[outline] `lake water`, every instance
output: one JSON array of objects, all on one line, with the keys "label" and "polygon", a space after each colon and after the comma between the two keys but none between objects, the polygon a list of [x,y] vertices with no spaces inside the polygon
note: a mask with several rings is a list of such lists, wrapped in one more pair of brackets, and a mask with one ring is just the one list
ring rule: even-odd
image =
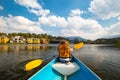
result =
[{"label": "lake water", "polygon": [[[42,46],[35,44],[11,44],[9,45],[0,45],[0,80],[26,80],[36,72],[44,66],[55,57],[52,56],[57,55],[56,46],[57,48],[58,44],[40,45]],[[94,72],[100,77],[103,79],[101,80],[120,80],[120,48],[116,48],[108,45],[89,45],[87,43],[84,47],[78,50],[73,52],[74,55],[79,59]],[[24,68],[25,64],[26,64],[32,60],[34,60],[35,59],[40,59],[44,60],[42,65],[41,65],[37,68],[34,69],[30,71],[25,71]],[[71,47],[73,46],[72,44]]]}]

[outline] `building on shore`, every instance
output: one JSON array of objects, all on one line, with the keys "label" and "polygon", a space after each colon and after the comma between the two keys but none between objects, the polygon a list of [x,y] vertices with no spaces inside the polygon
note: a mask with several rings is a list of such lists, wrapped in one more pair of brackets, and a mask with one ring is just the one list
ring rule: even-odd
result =
[{"label": "building on shore", "polygon": [[8,43],[9,39],[7,36],[0,36],[0,43]]},{"label": "building on shore", "polygon": [[47,44],[48,42],[45,38],[41,38],[40,43],[43,44]]},{"label": "building on shore", "polygon": [[40,39],[36,38],[27,38],[26,42],[29,44],[40,44]]},{"label": "building on shore", "polygon": [[10,43],[25,43],[26,42],[25,38],[24,38],[21,36],[14,36],[16,37],[12,37],[10,40]]}]

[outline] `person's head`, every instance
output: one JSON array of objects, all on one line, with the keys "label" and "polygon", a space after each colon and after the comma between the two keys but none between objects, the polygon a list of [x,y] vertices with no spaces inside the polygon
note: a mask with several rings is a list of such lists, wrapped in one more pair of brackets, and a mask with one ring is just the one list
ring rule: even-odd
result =
[{"label": "person's head", "polygon": [[65,44],[69,45],[69,42],[66,40],[61,40],[60,44]]},{"label": "person's head", "polygon": [[58,47],[58,50],[66,49],[68,52],[71,48],[70,47],[69,41],[65,40],[61,40],[61,41]]},{"label": "person's head", "polygon": [[66,58],[71,56],[71,49],[68,41],[66,40],[61,40],[61,41],[58,47],[59,55],[59,57],[65,57]]}]

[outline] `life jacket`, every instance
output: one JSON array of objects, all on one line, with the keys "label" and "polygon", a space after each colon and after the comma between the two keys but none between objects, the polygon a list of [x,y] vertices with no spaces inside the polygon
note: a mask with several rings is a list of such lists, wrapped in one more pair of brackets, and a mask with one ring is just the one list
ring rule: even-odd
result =
[{"label": "life jacket", "polygon": [[71,56],[71,51],[70,46],[66,45],[67,44],[63,44],[58,46],[59,56],[61,58],[70,58]]}]

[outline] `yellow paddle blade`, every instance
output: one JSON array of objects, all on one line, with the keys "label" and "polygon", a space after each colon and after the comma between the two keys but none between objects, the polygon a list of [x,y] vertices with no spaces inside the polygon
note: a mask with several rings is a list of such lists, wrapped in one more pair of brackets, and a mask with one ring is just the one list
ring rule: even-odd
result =
[{"label": "yellow paddle blade", "polygon": [[25,69],[27,71],[33,70],[32,69],[37,67],[42,64],[42,60],[34,60],[26,64]]},{"label": "yellow paddle blade", "polygon": [[79,48],[83,47],[83,42],[81,42],[79,43],[74,45],[74,49],[81,49]]}]

